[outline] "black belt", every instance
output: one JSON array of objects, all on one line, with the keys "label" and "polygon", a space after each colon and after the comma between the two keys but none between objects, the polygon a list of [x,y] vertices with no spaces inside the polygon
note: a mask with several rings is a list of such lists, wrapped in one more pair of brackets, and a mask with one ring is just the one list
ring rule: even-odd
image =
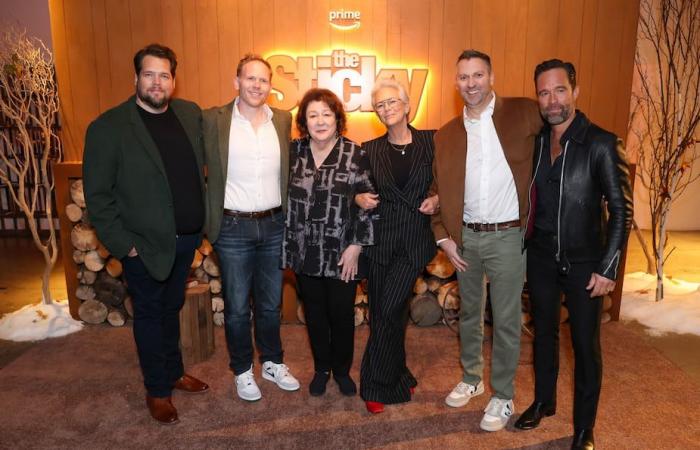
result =
[{"label": "black belt", "polygon": [[274,208],[262,211],[246,212],[237,211],[226,209],[223,210],[224,215],[235,217],[244,218],[249,218],[254,219],[267,217],[272,216],[282,211],[282,207],[279,206]]},{"label": "black belt", "polygon": [[514,227],[520,228],[521,224],[520,220],[514,220],[510,221],[497,223],[463,223],[466,227],[476,232],[490,232],[502,230],[506,230]]}]

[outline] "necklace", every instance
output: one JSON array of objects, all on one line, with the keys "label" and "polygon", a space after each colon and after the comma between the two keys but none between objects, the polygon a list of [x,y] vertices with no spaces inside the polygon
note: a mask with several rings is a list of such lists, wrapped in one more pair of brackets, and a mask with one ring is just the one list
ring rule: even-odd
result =
[{"label": "necklace", "polygon": [[392,142],[387,140],[388,141],[391,147],[394,151],[400,152],[402,156],[405,156],[405,151],[410,142],[405,144],[401,146],[401,145],[395,146]]}]

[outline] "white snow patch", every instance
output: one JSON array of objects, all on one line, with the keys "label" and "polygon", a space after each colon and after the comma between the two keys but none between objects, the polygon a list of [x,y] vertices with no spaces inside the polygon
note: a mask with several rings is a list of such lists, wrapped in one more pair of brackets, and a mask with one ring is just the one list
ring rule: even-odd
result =
[{"label": "white snow patch", "polygon": [[625,275],[620,315],[622,320],[635,320],[648,327],[647,332],[652,335],[662,335],[669,332],[680,333],[688,333],[700,335],[700,283],[693,283],[675,279],[664,278],[664,300],[655,302],[656,276],[641,272],[636,272]]},{"label": "white snow patch", "polygon": [[0,339],[15,341],[37,341],[52,337],[58,337],[79,331],[84,327],[83,322],[73,319],[70,314],[67,300],[60,300],[48,305],[43,303],[28,305],[14,312],[7,314],[0,319]]}]

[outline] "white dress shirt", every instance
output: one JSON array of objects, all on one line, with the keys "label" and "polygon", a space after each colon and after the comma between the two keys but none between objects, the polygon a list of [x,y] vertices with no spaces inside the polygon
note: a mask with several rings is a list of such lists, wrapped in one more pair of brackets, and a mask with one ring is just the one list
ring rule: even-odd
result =
[{"label": "white dress shirt", "polygon": [[260,124],[256,131],[248,119],[241,114],[238,108],[239,97],[234,102],[229,138],[229,148],[224,207],[231,210],[245,212],[263,211],[277,207],[281,205],[280,181],[280,145],[277,133],[272,122],[273,112],[267,105],[263,105],[267,117],[264,123]]},{"label": "white dress shirt", "polygon": [[468,118],[466,106],[463,111],[464,124],[467,134],[467,149],[464,209],[463,219],[467,223],[501,223],[519,219],[519,209],[517,193],[512,172],[507,162],[492,119],[495,102],[495,94],[487,107],[481,114],[479,119]]}]

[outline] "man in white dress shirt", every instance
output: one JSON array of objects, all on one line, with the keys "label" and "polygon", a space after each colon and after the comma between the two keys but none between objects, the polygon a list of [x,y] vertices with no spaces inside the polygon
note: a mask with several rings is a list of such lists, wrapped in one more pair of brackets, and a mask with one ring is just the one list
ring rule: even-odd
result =
[{"label": "man in white dress shirt", "polygon": [[232,103],[204,111],[203,128],[208,171],[207,190],[208,197],[207,234],[219,256],[224,286],[226,340],[238,396],[244,400],[255,401],[262,397],[253,373],[253,345],[251,333],[251,303],[253,307],[255,341],[262,366],[262,377],[277,384],[282,390],[293,391],[299,389],[299,384],[284,363],[280,332],[280,315],[283,272],[280,268],[281,245],[283,236],[288,176],[288,150],[290,139],[291,113],[268,107],[266,101],[271,89],[272,68],[261,56],[248,54],[238,63],[234,85],[239,94]]},{"label": "man in white dress shirt", "polygon": [[448,406],[459,407],[466,405],[471,398],[484,392],[482,344],[483,340],[483,311],[482,283],[484,276],[489,280],[493,322],[493,346],[491,372],[492,395],[480,425],[486,431],[497,431],[505,426],[513,411],[513,381],[518,364],[520,347],[521,293],[524,279],[523,232],[528,206],[527,192],[531,176],[534,139],[542,124],[536,101],[530,99],[498,97],[493,90],[494,77],[489,56],[476,50],[466,50],[457,59],[456,87],[464,102],[463,113],[446,124],[435,134],[434,191],[440,196],[441,210],[432,217],[433,231],[438,243],[457,270],[461,301],[460,308],[460,341],[463,378],[446,398]]}]

